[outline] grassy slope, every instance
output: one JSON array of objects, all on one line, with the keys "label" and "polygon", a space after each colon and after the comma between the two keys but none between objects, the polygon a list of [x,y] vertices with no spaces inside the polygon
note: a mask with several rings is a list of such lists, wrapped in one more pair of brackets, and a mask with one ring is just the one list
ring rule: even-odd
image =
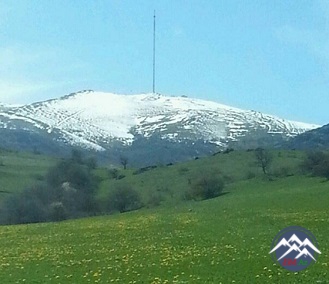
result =
[{"label": "grassy slope", "polygon": [[[164,203],[171,204],[175,204],[181,200],[185,192],[189,186],[188,179],[192,180],[201,175],[208,172],[214,175],[221,175],[224,179],[227,185],[227,190],[233,190],[235,181],[240,181],[246,179],[248,175],[255,176],[261,178],[263,175],[260,167],[255,164],[254,152],[235,151],[228,154],[221,154],[187,162],[171,166],[160,166],[157,168],[138,175],[132,175],[134,170],[121,170],[120,173],[126,174],[126,178],[119,180],[106,179],[102,182],[98,196],[99,199],[104,199],[108,193],[109,190],[117,184],[124,183],[130,184],[135,188],[140,191],[144,198],[144,202],[147,203],[148,196],[155,191],[162,193],[165,199]],[[303,152],[293,151],[273,151],[274,160],[271,168],[271,172],[277,172],[283,167],[285,173],[297,173],[297,168],[304,156]],[[106,178],[106,170],[100,170],[98,174]]]},{"label": "grassy slope", "polygon": [[[261,176],[260,170],[254,165],[252,153],[234,152],[227,155],[220,155],[169,167],[163,167],[138,175],[131,175],[132,171],[125,171],[127,177],[121,181],[103,180],[99,198],[104,198],[109,187],[121,182],[130,183],[145,194],[156,188],[168,187],[173,193],[173,197],[169,194],[162,207],[115,215],[47,224],[8,226],[0,227],[0,283],[184,283],[317,283],[329,283],[327,274],[329,258],[328,228],[329,214],[327,208],[329,197],[329,184],[321,179],[297,176],[279,178],[271,182],[264,180]],[[317,263],[296,275],[276,266],[268,253],[273,238],[282,228],[292,225],[300,225],[312,231],[317,238],[322,253],[319,257]],[[188,185],[187,180],[201,171],[221,172],[228,181],[237,181],[228,185],[227,189],[230,193],[215,199],[201,202],[174,203]],[[272,171],[280,165],[285,167],[287,171],[293,171],[303,155],[297,152],[277,152]],[[256,174],[256,178],[244,180],[248,172]],[[98,170],[98,175],[106,177],[106,170]]]},{"label": "grassy slope", "polygon": [[[0,166],[0,191],[5,191],[12,192],[19,191],[32,184],[44,176],[47,171],[49,167],[55,164],[55,160],[56,159],[41,155],[37,155],[29,153],[20,153],[4,151],[2,150],[0,153],[0,161],[4,164]],[[4,193],[0,193],[0,199],[6,195]]]},{"label": "grassy slope", "polygon": [[[105,217],[90,218],[53,224],[45,224],[10,226],[0,228],[1,271],[0,278],[1,283],[23,283],[24,278],[29,283],[211,283],[317,283],[326,283],[329,259],[328,226],[329,217],[327,207],[329,196],[329,185],[318,179],[311,178],[289,177],[269,183],[256,179],[237,183],[234,191],[219,198],[202,202],[189,202],[176,207],[163,207],[158,209],[144,210]],[[290,225],[304,226],[313,232],[317,238],[322,255],[319,256],[317,263],[296,275],[276,266],[268,254],[272,240],[279,230]]]}]

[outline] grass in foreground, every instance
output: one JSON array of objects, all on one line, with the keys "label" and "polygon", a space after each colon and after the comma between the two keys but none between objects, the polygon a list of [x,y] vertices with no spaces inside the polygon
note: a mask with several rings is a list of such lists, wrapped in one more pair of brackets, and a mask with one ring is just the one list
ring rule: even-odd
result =
[{"label": "grass in foreground", "polygon": [[[329,199],[329,185],[320,179],[300,177],[288,177],[271,182],[255,179],[243,181],[233,184],[230,193],[209,201],[184,203],[177,207],[170,207],[139,211],[105,217],[90,218],[56,223],[10,226],[0,227],[0,283],[328,283],[329,246],[328,242],[329,230],[328,224],[329,214],[327,207]],[[321,252],[317,262],[302,272],[292,273],[274,264],[269,253],[271,242],[275,235],[283,228],[292,225],[298,225],[309,229],[317,238]]]}]

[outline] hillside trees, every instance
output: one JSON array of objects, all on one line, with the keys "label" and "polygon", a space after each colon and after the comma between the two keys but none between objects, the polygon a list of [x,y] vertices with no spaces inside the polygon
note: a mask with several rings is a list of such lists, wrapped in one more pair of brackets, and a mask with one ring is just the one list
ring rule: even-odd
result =
[{"label": "hillside trees", "polygon": [[83,216],[92,215],[97,212],[97,205],[95,201],[95,192],[98,186],[98,181],[92,171],[96,162],[91,162],[90,158],[85,160],[80,152],[76,151],[72,151],[72,156],[68,159],[62,160],[49,170],[46,176],[45,182],[27,188],[21,192],[11,195],[4,201],[1,214],[2,218],[1,222],[6,224],[23,223],[31,223],[49,221],[56,221]]},{"label": "hillside trees", "polygon": [[46,206],[48,197],[45,189],[43,185],[39,185],[24,189],[26,190],[19,194],[14,194],[8,197],[5,201],[2,208],[1,217],[1,223],[9,224],[28,223],[34,223],[47,221],[47,210]]},{"label": "hillside trees", "polygon": [[46,180],[53,202],[62,202],[66,210],[73,216],[87,213],[91,213],[96,210],[96,205],[94,199],[94,194],[97,187],[97,181],[86,164],[81,160],[69,159],[71,160],[64,160],[60,162],[48,172]]},{"label": "hillside trees", "polygon": [[308,152],[306,157],[302,163],[301,168],[304,173],[309,173],[314,176],[315,176],[323,177],[329,180],[329,153],[321,151],[310,151],[312,152]]}]

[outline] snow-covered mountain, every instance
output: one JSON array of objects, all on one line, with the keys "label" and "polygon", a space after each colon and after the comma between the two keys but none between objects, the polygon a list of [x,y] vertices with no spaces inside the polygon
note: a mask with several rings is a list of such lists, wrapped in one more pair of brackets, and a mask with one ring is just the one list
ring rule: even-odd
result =
[{"label": "snow-covered mountain", "polygon": [[187,145],[206,144],[210,147],[224,148],[233,144],[247,146],[246,140],[257,144],[257,141],[281,141],[319,126],[290,121],[273,116],[250,110],[243,110],[213,102],[185,97],[171,97],[158,94],[123,95],[90,91],[81,91],[56,99],[16,107],[0,106],[0,129],[7,131],[19,131],[41,136],[46,139],[66,145],[72,145],[99,151],[103,151],[117,147],[128,148],[137,144],[142,141],[157,141],[157,143],[181,143]]}]

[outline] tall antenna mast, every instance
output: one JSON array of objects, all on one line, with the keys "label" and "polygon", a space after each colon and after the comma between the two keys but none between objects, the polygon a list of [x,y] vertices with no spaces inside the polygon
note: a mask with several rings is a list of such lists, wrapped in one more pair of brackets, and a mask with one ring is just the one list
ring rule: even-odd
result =
[{"label": "tall antenna mast", "polygon": [[154,15],[153,32],[153,94],[155,94],[155,32],[156,24],[156,20],[155,9],[154,11]]}]

